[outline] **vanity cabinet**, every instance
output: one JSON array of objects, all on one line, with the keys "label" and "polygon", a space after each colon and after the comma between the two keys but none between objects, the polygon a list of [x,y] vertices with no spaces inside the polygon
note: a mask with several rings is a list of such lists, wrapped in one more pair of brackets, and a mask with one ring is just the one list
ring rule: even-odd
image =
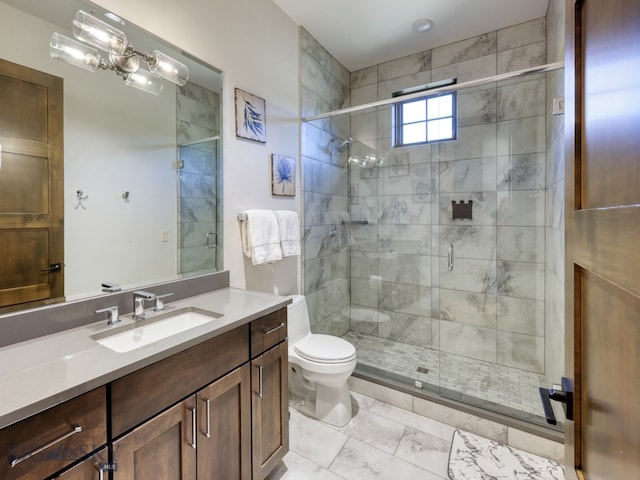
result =
[{"label": "vanity cabinet", "polygon": [[169,406],[187,397],[212,381],[224,375],[248,360],[249,356],[249,325],[243,325],[116,380],[110,384],[109,400],[111,407],[111,436],[115,438],[164,410]]},{"label": "vanity cabinet", "polygon": [[262,480],[268,475],[289,450],[288,412],[288,354],[286,309],[282,309],[253,322],[251,326],[251,341],[252,398],[251,402],[253,431],[252,450],[253,480]]},{"label": "vanity cabinet", "polygon": [[200,343],[115,380],[106,385],[0,430],[0,451],[10,453],[9,461],[0,462],[0,480],[40,480],[47,478],[66,480],[137,480],[152,479],[214,480],[263,480],[288,451],[287,327],[286,307]]}]

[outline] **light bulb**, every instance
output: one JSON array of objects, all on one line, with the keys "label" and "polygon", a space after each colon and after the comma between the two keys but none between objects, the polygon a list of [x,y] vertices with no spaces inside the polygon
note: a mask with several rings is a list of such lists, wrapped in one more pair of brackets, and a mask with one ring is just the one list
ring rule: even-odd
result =
[{"label": "light bulb", "polygon": [[50,54],[52,58],[56,58],[83,69],[94,72],[98,69],[101,59],[100,55],[97,49],[55,32],[51,35],[50,46]]},{"label": "light bulb", "polygon": [[159,76],[140,68],[137,72],[126,74],[124,78],[126,85],[130,86],[154,95],[159,95],[164,87]]},{"label": "light bulb", "polygon": [[126,36],[122,31],[95,17],[81,10],[76,12],[73,21],[73,33],[76,38],[95,47],[117,55],[124,55],[128,45]]},{"label": "light bulb", "polygon": [[174,83],[180,86],[186,85],[189,75],[189,71],[187,66],[167,55],[155,49],[150,55],[151,59],[149,62],[149,70]]}]

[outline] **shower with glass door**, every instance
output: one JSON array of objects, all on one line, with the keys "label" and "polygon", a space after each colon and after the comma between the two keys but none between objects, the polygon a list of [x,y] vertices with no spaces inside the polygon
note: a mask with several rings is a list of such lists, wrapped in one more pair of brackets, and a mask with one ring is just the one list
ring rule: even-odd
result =
[{"label": "shower with glass door", "polygon": [[[545,338],[545,278],[549,266],[547,245],[555,216],[548,207],[554,199],[549,186],[551,157],[547,83],[549,75],[562,75],[559,65],[471,83],[439,88],[436,92],[455,93],[454,139],[394,147],[393,122],[397,119],[392,102],[369,107],[351,108],[306,119],[303,129],[304,191],[304,291],[308,298],[313,330],[342,336],[356,346],[358,358],[356,375],[401,388],[415,394],[433,394],[534,423],[545,424],[537,387],[547,385],[549,340]],[[327,176],[332,180],[329,186],[319,181]]]}]

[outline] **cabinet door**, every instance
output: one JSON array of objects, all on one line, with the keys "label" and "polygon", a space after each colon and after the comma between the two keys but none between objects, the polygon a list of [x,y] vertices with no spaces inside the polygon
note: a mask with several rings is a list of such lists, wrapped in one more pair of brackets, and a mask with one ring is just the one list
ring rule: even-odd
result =
[{"label": "cabinet door", "polygon": [[253,451],[253,480],[262,480],[286,454],[289,448],[288,419],[288,373],[287,369],[288,355],[288,345],[286,341],[274,347],[256,358],[252,362],[252,375]]},{"label": "cabinet door", "polygon": [[245,364],[197,393],[198,409],[198,480],[251,480],[251,429],[250,368],[248,362]]},{"label": "cabinet door", "polygon": [[75,466],[61,475],[55,477],[55,480],[107,480],[109,473],[101,470],[101,465],[108,462],[108,450],[105,448]]},{"label": "cabinet door", "polygon": [[197,443],[196,420],[196,403],[195,394],[172,407],[150,420],[115,442],[113,446],[113,455],[117,468],[113,475],[113,480],[196,480],[196,447]]},{"label": "cabinet door", "polygon": [[0,430],[0,453],[2,457],[0,463],[0,480],[29,480],[49,477],[70,465],[92,451],[106,444],[107,440],[106,425],[107,410],[106,403],[106,392],[104,387],[100,387]]}]

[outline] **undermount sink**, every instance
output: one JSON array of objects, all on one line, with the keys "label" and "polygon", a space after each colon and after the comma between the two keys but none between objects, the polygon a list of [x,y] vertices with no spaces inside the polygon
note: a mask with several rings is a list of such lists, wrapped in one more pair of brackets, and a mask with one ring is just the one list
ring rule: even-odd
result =
[{"label": "undermount sink", "polygon": [[176,334],[199,326],[223,316],[220,314],[191,307],[187,307],[160,314],[154,314],[145,319],[137,320],[134,324],[125,325],[94,335],[91,338],[100,344],[118,353],[128,352],[161,340]]}]

